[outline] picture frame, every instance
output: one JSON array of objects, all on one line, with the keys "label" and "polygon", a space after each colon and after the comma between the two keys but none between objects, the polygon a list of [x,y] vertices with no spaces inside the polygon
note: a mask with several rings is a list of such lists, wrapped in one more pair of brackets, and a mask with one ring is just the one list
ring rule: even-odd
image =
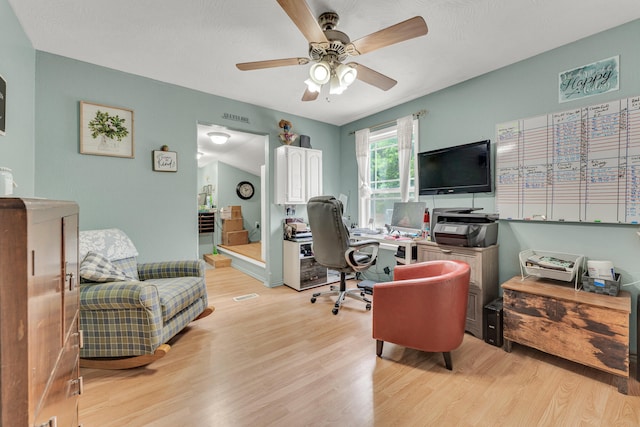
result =
[{"label": "picture frame", "polygon": [[618,55],[558,73],[558,85],[559,103],[566,102],[619,90],[620,70],[620,57]]},{"label": "picture frame", "polygon": [[177,152],[160,150],[153,150],[152,152],[153,170],[161,172],[177,172]]},{"label": "picture frame", "polygon": [[0,136],[4,136],[6,131],[6,81],[2,75],[0,75]]},{"label": "picture frame", "polygon": [[134,110],[81,101],[80,106],[80,153],[84,154],[128,158],[134,158]]}]

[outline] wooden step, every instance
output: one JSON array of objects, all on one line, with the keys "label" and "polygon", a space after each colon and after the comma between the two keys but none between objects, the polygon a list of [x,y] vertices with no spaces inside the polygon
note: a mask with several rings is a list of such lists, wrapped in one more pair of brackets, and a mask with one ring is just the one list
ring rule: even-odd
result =
[{"label": "wooden step", "polygon": [[231,259],[221,254],[205,254],[204,257],[205,261],[216,268],[228,267],[231,266]]}]

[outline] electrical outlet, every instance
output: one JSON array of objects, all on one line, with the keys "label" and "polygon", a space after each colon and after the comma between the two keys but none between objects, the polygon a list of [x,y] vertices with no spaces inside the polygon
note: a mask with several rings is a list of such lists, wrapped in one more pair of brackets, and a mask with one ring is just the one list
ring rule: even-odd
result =
[{"label": "electrical outlet", "polygon": [[258,229],[260,228],[260,224],[257,220],[255,223],[255,228]]}]

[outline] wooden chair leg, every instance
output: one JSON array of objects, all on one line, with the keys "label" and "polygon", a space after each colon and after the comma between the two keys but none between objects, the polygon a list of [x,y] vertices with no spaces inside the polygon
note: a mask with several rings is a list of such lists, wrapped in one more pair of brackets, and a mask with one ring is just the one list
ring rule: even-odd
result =
[{"label": "wooden chair leg", "polygon": [[216,309],[212,306],[209,306],[205,308],[201,314],[197,316],[194,320],[198,320],[208,316],[213,313],[213,311]]},{"label": "wooden chair leg", "polygon": [[445,360],[445,365],[448,370],[452,370],[452,362],[451,353],[449,352],[443,352],[444,362]]},{"label": "wooden chair leg", "polygon": [[384,341],[380,340],[376,340],[376,353],[378,357],[382,357],[382,353]]},{"label": "wooden chair leg", "polygon": [[167,344],[161,344],[153,354],[118,358],[80,358],[80,367],[84,368],[107,369],[126,369],[135,368],[147,365],[161,358],[168,353],[171,347]]}]

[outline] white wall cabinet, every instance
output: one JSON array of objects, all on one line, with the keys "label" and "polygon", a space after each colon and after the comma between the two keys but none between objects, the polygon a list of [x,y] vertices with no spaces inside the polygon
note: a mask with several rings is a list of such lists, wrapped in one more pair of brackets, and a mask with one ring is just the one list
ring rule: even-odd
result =
[{"label": "white wall cabinet", "polygon": [[275,188],[277,204],[304,204],[312,197],[322,195],[323,188],[322,181],[322,151],[318,150],[298,147],[288,145],[284,145],[276,148],[276,184]]}]

